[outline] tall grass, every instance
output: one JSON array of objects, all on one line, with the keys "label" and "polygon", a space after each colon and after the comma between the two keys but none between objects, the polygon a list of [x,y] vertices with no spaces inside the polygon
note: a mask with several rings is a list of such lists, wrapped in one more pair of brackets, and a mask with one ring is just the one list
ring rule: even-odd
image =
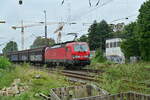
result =
[{"label": "tall grass", "polygon": [[106,57],[105,59],[103,52],[98,49],[96,52],[94,59],[93,57],[92,60],[93,62],[97,62],[101,63],[106,61]]},{"label": "tall grass", "polygon": [[[56,74],[49,73],[46,71],[41,71],[37,69],[31,68],[27,65],[29,64],[23,64],[23,66],[18,66],[14,67],[14,69],[8,73],[6,70],[2,70],[0,76],[0,89],[4,88],[5,87],[9,87],[14,80],[15,79],[21,79],[21,83],[26,85],[30,88],[27,91],[17,96],[13,97],[5,97],[7,96],[0,97],[0,100],[41,100],[41,98],[35,94],[39,93],[49,94],[50,89],[53,88],[67,86],[71,85],[72,84],[68,82],[65,77],[61,76],[56,73]],[[40,79],[39,77],[37,80],[36,75],[40,75]]]},{"label": "tall grass", "polygon": [[7,69],[11,67],[11,64],[8,59],[4,57],[0,57],[0,69]]},{"label": "tall grass", "polygon": [[146,70],[144,66],[147,66],[147,63],[139,63],[135,64],[129,64],[115,65],[108,68],[107,69],[105,73],[104,73],[100,79],[101,82],[99,83],[101,87],[105,89],[111,93],[115,93],[131,91],[135,91],[145,93],[150,93],[150,86],[149,88],[150,84],[150,71]]}]

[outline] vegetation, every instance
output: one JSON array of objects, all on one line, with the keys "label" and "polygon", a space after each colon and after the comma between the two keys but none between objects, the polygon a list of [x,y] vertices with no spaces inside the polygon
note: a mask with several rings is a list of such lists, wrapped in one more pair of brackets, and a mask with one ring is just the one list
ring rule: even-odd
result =
[{"label": "vegetation", "polygon": [[107,68],[105,67],[106,72],[103,74],[102,75],[100,79],[100,84],[99,82],[100,87],[101,87],[111,93],[118,93],[122,92],[133,91],[142,93],[146,93],[149,94],[150,92],[150,78],[149,69],[148,71],[145,67],[150,65],[150,64],[146,63],[139,63],[135,64],[129,64],[117,65],[113,65],[115,64],[107,66]]},{"label": "vegetation", "polygon": [[130,24],[125,26],[125,28],[123,33],[127,35],[124,37],[126,39],[122,42],[121,46],[122,50],[125,55],[125,56],[128,60],[131,56],[140,56],[139,45],[138,37],[136,31],[137,24],[138,23],[134,22]]},{"label": "vegetation", "polygon": [[101,49],[104,53],[105,49],[105,44],[106,38],[109,38],[110,37],[110,33],[113,31],[111,29],[105,20],[103,20],[99,23],[98,24],[95,20],[93,24],[94,25],[91,25],[88,31],[89,32],[88,35],[88,39],[89,45],[91,50],[95,50],[99,48],[101,48]]},{"label": "vegetation", "polygon": [[84,35],[83,35],[78,39],[77,40],[77,41],[82,42],[88,42],[88,36]]},{"label": "vegetation", "polygon": [[106,62],[101,63],[97,63],[92,61],[92,64],[87,68],[98,69],[105,71],[104,73],[100,74],[98,78],[99,80],[99,81],[98,85],[105,90],[112,94],[116,94],[116,93],[132,91],[141,93],[150,94],[150,63],[148,62],[142,62],[126,64],[115,64],[111,62],[106,61]]},{"label": "vegetation", "polygon": [[[42,71],[28,67],[28,65],[24,65],[22,66],[18,66],[14,67],[14,69],[8,72],[7,70],[0,70],[0,90],[5,87],[9,87],[11,83],[12,83],[14,79],[21,79],[21,82],[27,85],[30,88],[25,92],[17,96],[12,97],[10,96],[5,97],[7,96],[0,97],[1,100],[40,100],[42,99],[38,96],[35,95],[38,93],[43,93],[47,95],[48,94],[50,89],[53,88],[67,86],[72,85],[67,81],[66,81],[65,77],[61,76],[56,73],[55,74],[49,73],[46,72],[48,71]],[[40,78],[35,78],[36,75],[40,75]]]},{"label": "vegetation", "polygon": [[100,48],[104,53],[105,49],[105,40],[110,37],[110,32],[111,34],[112,30],[105,20],[103,20],[99,23],[98,24],[95,20],[94,22],[90,27],[88,31],[88,36],[84,35],[79,38],[78,41],[84,42],[88,42],[91,50],[95,50]]},{"label": "vegetation", "polygon": [[106,61],[106,57],[105,59],[103,52],[99,49],[97,49],[96,53],[94,58],[92,58],[92,62],[98,63],[102,63]]},{"label": "vegetation", "polygon": [[142,59],[146,61],[150,61],[150,22],[149,24],[150,18],[149,19],[150,15],[150,12],[149,14],[150,10],[150,0],[147,0],[141,7],[139,11],[140,12],[140,16],[139,14],[137,22],[138,24],[138,29],[139,43],[139,47],[141,54]]},{"label": "vegetation", "polygon": [[148,13],[150,10],[150,0],[149,0],[145,2],[141,7],[139,11],[140,13],[138,17],[138,18],[137,22],[134,22],[130,24],[125,27],[124,34],[126,35],[126,39],[122,44],[122,46],[121,46],[126,57],[127,58],[129,58],[131,56],[139,56],[143,59],[142,60],[146,61],[150,61],[150,24],[148,22],[150,21],[149,16],[150,18],[150,14]]},{"label": "vegetation", "polygon": [[0,69],[7,69],[11,67],[11,63],[9,62],[7,58],[3,57],[0,57]]},{"label": "vegetation", "polygon": [[12,41],[10,41],[10,43],[9,41],[5,47],[4,47],[2,51],[3,51],[4,54],[8,52],[17,51],[18,51],[18,46],[16,42]]},{"label": "vegetation", "polygon": [[42,37],[39,36],[39,38],[38,36],[30,47],[31,48],[35,48],[42,47],[48,45],[46,46],[50,46],[56,43],[55,42],[54,40],[50,38],[46,39]]}]

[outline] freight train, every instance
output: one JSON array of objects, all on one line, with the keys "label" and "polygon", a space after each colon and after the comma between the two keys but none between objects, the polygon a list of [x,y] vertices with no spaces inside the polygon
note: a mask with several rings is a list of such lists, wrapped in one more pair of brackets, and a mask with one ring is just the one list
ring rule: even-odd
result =
[{"label": "freight train", "polygon": [[26,62],[34,64],[45,64],[49,66],[64,66],[68,68],[76,68],[83,67],[90,64],[90,51],[87,43],[85,42],[79,42],[71,41],[69,42],[62,43],[60,44],[56,44],[52,46],[48,47],[49,46],[34,49],[22,50],[24,51],[11,52],[7,53],[7,57],[13,62]]}]

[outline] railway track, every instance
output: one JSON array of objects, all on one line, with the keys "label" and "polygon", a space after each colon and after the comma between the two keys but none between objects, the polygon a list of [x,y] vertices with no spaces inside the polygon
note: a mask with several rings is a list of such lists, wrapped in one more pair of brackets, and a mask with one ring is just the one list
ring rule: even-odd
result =
[{"label": "railway track", "polygon": [[95,78],[99,76],[97,75],[99,75],[105,71],[99,70],[87,69],[83,69],[81,70],[72,70],[74,71],[70,70],[62,70],[61,73],[65,76],[69,77],[69,80],[70,78],[73,82],[73,80],[76,81],[91,81],[95,82],[99,81]]},{"label": "railway track", "polygon": [[87,74],[89,73],[85,73],[78,71],[70,71],[64,70],[60,72],[65,76],[69,77],[69,79],[73,80],[74,79],[76,81],[82,80],[83,82],[83,80],[88,81],[96,81],[96,80],[93,75]]},{"label": "railway track", "polygon": [[80,69],[82,70],[77,70],[75,71],[80,71],[93,73],[100,74],[106,71],[98,69]]},{"label": "railway track", "polygon": [[96,78],[98,75],[104,72],[103,70],[98,70],[88,69],[74,70],[62,70],[53,68],[49,68],[37,67],[33,67],[38,69],[41,70],[47,70],[49,72],[56,72],[67,77],[69,77],[67,78],[71,81],[80,82],[85,82],[90,81],[97,82],[98,80]]}]

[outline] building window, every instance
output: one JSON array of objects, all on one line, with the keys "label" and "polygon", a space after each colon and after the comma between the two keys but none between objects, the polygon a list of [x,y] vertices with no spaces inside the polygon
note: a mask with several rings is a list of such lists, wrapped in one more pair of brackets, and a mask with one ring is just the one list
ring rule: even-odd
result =
[{"label": "building window", "polygon": [[113,42],[112,45],[112,47],[115,47],[115,42]]},{"label": "building window", "polygon": [[106,43],[106,48],[109,48],[109,43]]},{"label": "building window", "polygon": [[113,43],[111,41],[110,46],[111,49],[113,47]]},{"label": "building window", "polygon": [[117,47],[117,42],[114,42],[114,47]]},{"label": "building window", "polygon": [[120,47],[121,42],[117,42],[117,47]]}]

